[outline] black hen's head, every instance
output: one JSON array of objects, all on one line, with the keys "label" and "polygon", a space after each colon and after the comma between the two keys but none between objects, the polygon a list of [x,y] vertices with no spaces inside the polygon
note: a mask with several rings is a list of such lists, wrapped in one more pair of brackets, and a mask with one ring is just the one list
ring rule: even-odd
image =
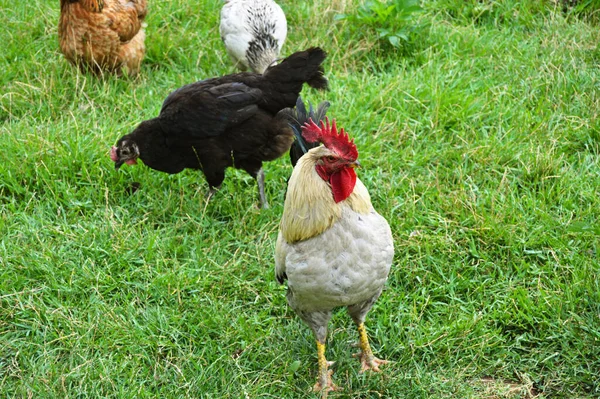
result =
[{"label": "black hen's head", "polygon": [[125,163],[129,165],[137,164],[137,159],[140,154],[138,145],[132,140],[126,136],[118,141],[116,145],[111,148],[110,156],[112,161],[115,162],[115,169],[118,169]]}]

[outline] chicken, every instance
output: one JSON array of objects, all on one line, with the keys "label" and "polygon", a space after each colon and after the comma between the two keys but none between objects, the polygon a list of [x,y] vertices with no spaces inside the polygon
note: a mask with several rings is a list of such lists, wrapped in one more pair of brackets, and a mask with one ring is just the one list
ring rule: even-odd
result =
[{"label": "chicken", "polygon": [[117,170],[123,163],[134,164],[139,157],[149,168],[173,174],[189,168],[202,170],[210,187],[209,196],[220,186],[224,179],[226,168],[231,166],[244,170],[257,180],[261,207],[268,207],[264,187],[264,173],[262,169],[262,162],[276,159],[288,151],[295,135],[283,115],[278,115],[279,111],[295,104],[304,83],[318,89],[327,89],[327,80],[323,74],[322,63],[327,55],[322,49],[315,47],[291,55],[262,74],[246,72],[201,81],[184,86],[173,92],[165,99],[158,117],[143,122],[131,133],[120,138],[110,154]]},{"label": "chicken", "polygon": [[145,34],[143,21],[147,12],[146,0],[60,0],[60,17],[58,31],[61,51],[68,60],[82,69],[98,73],[105,71],[119,73],[124,72],[132,76],[138,74],[145,51]]},{"label": "chicken", "polygon": [[391,231],[387,221],[373,209],[367,189],[356,175],[354,167],[358,166],[358,150],[343,129],[338,133],[334,120],[331,126],[327,119],[318,126],[311,120],[303,126],[303,137],[308,142],[319,142],[324,145],[311,149],[298,160],[290,178],[275,251],[275,271],[278,282],[282,283],[287,280],[287,303],[312,330],[316,339],[318,358],[318,380],[313,389],[326,398],[328,391],[337,389],[332,380],[325,354],[325,345],[328,323],[335,307],[346,307],[359,332],[360,359],[363,371],[368,370],[379,371],[379,366],[387,362],[375,357],[370,347],[364,323],[366,315],[380,295],[389,274],[394,252]]},{"label": "chicken", "polygon": [[225,0],[225,4],[221,11],[220,34],[228,53],[236,65],[243,70],[250,69],[257,73],[263,73],[278,57],[287,35],[287,23],[285,15],[280,6],[272,0]]}]

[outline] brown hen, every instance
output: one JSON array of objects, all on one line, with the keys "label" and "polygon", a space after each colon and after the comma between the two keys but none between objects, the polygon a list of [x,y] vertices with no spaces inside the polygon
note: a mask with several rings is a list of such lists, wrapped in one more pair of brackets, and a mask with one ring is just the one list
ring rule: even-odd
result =
[{"label": "brown hen", "polygon": [[147,0],[60,0],[60,17],[58,31],[61,51],[69,61],[82,69],[98,73],[105,71],[136,75],[139,71],[141,62],[145,53],[145,47],[144,43],[145,35],[143,22],[147,11]]}]

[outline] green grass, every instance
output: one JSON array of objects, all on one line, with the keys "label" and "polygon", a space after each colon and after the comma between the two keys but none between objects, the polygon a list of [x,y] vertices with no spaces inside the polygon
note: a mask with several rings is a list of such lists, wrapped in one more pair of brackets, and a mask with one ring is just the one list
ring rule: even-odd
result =
[{"label": "green grass", "polygon": [[[318,44],[330,52],[325,68],[332,90],[324,94],[307,89],[302,94],[312,102],[331,100],[330,114],[356,138],[363,167],[358,174],[369,188],[376,208],[390,221],[395,239],[396,256],[386,290],[368,317],[367,326],[377,355],[392,361],[381,374],[361,374],[351,346],[358,336],[346,312],[338,312],[331,321],[327,357],[336,362],[334,379],[344,389],[331,398],[591,398],[600,396],[600,225],[600,55],[597,19],[566,12],[551,1],[488,1],[436,0],[427,3],[408,44],[399,52],[365,37],[366,28],[335,20],[335,15],[357,10],[352,2],[281,2],[290,23],[284,54]],[[139,78],[96,77],[78,72],[57,52],[58,1],[0,2],[3,50],[0,56],[0,391],[5,398],[308,398],[316,376],[316,351],[310,331],[285,304],[285,289],[274,281],[273,254],[287,176],[292,172],[287,156],[266,165],[270,209],[258,212],[255,182],[242,172],[230,170],[223,188],[208,205],[203,199],[208,187],[200,173],[189,171],[170,177],[139,165],[116,172],[108,156],[109,146],[143,120],[156,116],[166,95],[182,84],[234,71],[218,36],[219,2],[152,2],[148,17],[147,54]],[[131,183],[141,183],[132,195]]]}]

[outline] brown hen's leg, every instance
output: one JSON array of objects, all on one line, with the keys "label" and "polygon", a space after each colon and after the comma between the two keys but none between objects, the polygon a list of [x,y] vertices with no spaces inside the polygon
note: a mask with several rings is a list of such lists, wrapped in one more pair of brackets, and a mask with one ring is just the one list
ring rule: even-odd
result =
[{"label": "brown hen's leg", "polygon": [[361,373],[367,370],[371,370],[375,372],[380,372],[379,366],[388,363],[388,361],[376,358],[373,354],[368,339],[364,323],[358,324],[359,338],[360,340],[359,345],[362,351],[354,355],[355,357],[359,357],[361,362]]},{"label": "brown hen's leg", "polygon": [[325,344],[320,342],[317,339],[318,362],[319,370],[319,374],[317,382],[313,387],[313,391],[322,393],[322,397],[323,399],[327,398],[329,390],[330,391],[340,390],[332,381],[331,376],[334,371],[327,369],[332,363],[328,362],[325,357]]}]

